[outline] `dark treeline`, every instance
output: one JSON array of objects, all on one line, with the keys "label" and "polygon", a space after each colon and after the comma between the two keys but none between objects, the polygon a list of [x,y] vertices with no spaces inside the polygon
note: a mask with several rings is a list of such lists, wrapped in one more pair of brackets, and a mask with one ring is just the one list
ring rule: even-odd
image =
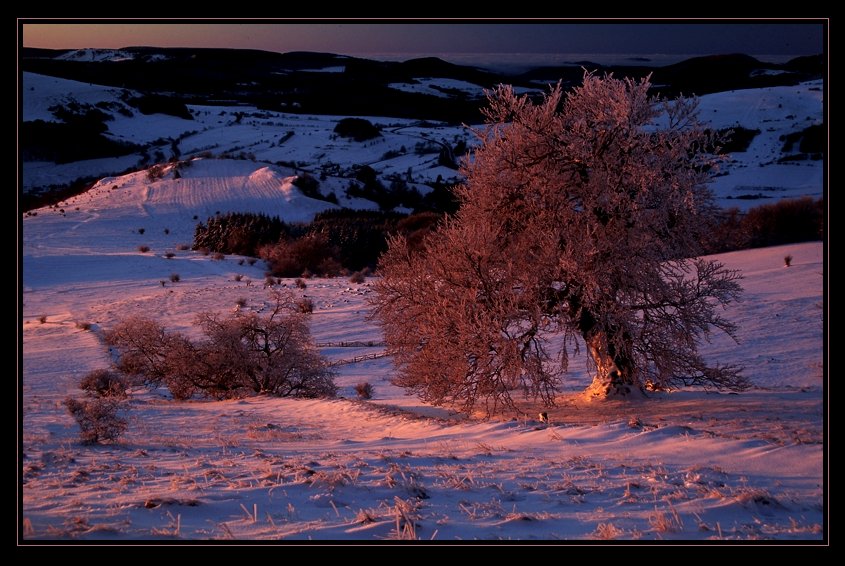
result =
[{"label": "dark treeline", "polygon": [[318,213],[312,222],[305,224],[288,224],[275,217],[270,217],[262,214],[234,213],[214,216],[196,226],[193,249],[260,257],[267,262],[269,272],[274,276],[291,277],[309,273],[324,276],[336,276],[367,268],[376,269],[379,257],[387,248],[388,237],[395,234],[405,235],[415,246],[422,245],[424,237],[441,219],[442,215],[432,212],[424,212],[411,215],[390,212],[339,209]]},{"label": "dark treeline", "polygon": [[[392,212],[340,209],[321,212],[309,223],[290,224],[264,214],[232,213],[214,216],[196,226],[193,249],[263,258],[267,262],[270,275],[282,277],[295,277],[305,274],[337,276],[364,269],[376,270],[380,255],[386,250],[389,236],[401,234],[406,237],[414,249],[423,246],[425,237],[444,217],[442,213],[424,212],[408,215]],[[824,201],[806,197],[758,206],[744,213],[736,209],[725,210],[717,224],[709,230],[701,248],[705,254],[823,239],[825,224]]]}]

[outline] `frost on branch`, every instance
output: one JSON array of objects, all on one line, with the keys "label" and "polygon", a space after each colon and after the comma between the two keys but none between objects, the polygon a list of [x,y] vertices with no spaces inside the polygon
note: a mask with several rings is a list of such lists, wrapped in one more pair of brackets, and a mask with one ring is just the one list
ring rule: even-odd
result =
[{"label": "frost on branch", "polygon": [[715,328],[734,336],[735,327],[723,316],[723,308],[740,296],[739,274],[714,261],[699,259],[701,237],[712,223],[716,209],[706,182],[716,164],[710,152],[719,142],[697,122],[695,100],[660,101],[648,96],[649,82],[585,75],[583,85],[565,96],[559,85],[538,105],[502,86],[490,94],[486,129],[477,133],[482,143],[464,169],[466,183],[456,189],[461,205],[457,214],[428,238],[422,252],[412,252],[404,239],[396,237],[383,257],[375,311],[400,372],[396,382],[435,404],[455,404],[470,412],[480,403],[489,413],[512,403],[512,392],[521,391],[551,405],[570,358],[583,339],[597,372],[590,393],[603,396],[684,385],[742,389],[748,385],[735,366],[707,366],[696,346]]}]

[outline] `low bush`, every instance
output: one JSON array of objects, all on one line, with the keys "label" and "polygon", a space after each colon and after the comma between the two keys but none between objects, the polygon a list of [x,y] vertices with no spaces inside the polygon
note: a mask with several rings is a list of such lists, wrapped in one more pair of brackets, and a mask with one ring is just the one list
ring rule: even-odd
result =
[{"label": "low bush", "polygon": [[309,314],[313,313],[314,308],[314,304],[312,299],[305,297],[298,301],[296,305],[299,313],[305,314]]},{"label": "low bush", "polygon": [[334,259],[335,251],[328,243],[327,239],[322,234],[311,234],[295,240],[284,240],[272,245],[266,246],[260,250],[261,257],[267,262],[270,272],[275,276],[292,277],[302,274],[305,270],[324,276],[333,276],[341,269],[341,265]]},{"label": "low bush", "polygon": [[363,400],[367,400],[372,398],[374,391],[373,386],[368,382],[364,382],[356,384],[355,389],[356,393],[359,399]]},{"label": "low bush", "polygon": [[83,377],[78,386],[89,395],[97,397],[126,397],[127,384],[124,378],[119,374],[109,370],[101,369],[90,372]]},{"label": "low bush", "polygon": [[125,405],[113,397],[100,397],[92,399],[80,400],[69,397],[64,400],[64,405],[80,427],[80,439],[87,444],[91,444],[116,441],[125,431],[127,427],[127,421],[118,414]]},{"label": "low bush", "polygon": [[199,315],[198,320],[204,339],[195,342],[179,333],[166,331],[161,325],[149,319],[139,318],[127,319],[106,333],[106,341],[121,353],[117,369],[151,388],[166,385],[176,399],[187,399],[197,394],[218,399],[234,398],[254,394],[301,397],[331,397],[337,394],[332,373],[326,361],[318,354],[311,337],[306,318],[291,295],[276,293],[276,305],[267,318],[241,311],[227,317],[206,313]]}]

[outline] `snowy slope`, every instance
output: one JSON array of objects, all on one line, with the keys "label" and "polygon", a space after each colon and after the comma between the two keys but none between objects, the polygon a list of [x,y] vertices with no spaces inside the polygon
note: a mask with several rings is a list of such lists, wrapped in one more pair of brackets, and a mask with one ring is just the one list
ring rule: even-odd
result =
[{"label": "snowy slope", "polygon": [[[79,250],[95,250],[106,253],[122,253],[130,241],[130,249],[145,244],[158,254],[174,250],[178,244],[191,244],[196,223],[218,213],[235,212],[265,213],[291,222],[310,221],[317,212],[338,207],[330,203],[305,197],[291,183],[294,178],[292,170],[240,160],[195,159],[189,167],[180,168],[181,178],[175,178],[172,165],[165,168],[163,179],[150,180],[146,171],[102,180],[87,192],[59,203],[59,208],[38,209],[38,222],[24,224],[24,237],[27,247],[35,250],[33,255],[50,254],[68,255]],[[55,242],[55,232],[64,234],[59,248],[47,242]]]},{"label": "snowy slope", "polygon": [[[137,92],[24,72],[23,77],[23,121],[35,120],[59,121],[48,108],[58,105],[66,105],[71,102],[92,105],[102,102],[124,106],[121,96],[126,91],[132,96],[139,96]],[[116,139],[138,143],[147,143],[162,138],[178,137],[184,133],[198,129],[198,125],[194,121],[162,114],[145,115],[132,108],[126,106],[133,114],[132,118],[108,109],[102,110],[114,119],[106,123],[109,135]]]},{"label": "snowy slope", "polygon": [[[820,539],[823,532],[822,447],[822,249],[818,242],[734,253],[719,258],[744,272],[745,300],[729,312],[740,326],[740,345],[717,337],[705,351],[711,359],[744,364],[755,388],[739,395],[687,391],[662,394],[646,401],[588,404],[576,393],[591,377],[580,359],[546,427],[530,418],[539,408],[523,404],[526,414],[489,420],[465,419],[444,408],[429,407],[389,383],[394,372],[387,358],[337,366],[341,398],[332,401],[253,398],[220,402],[173,403],[159,391],[132,390],[127,436],[116,445],[89,447],[76,443],[76,426],[60,404],[87,371],[108,366],[109,356],[99,338],[101,330],[134,313],[154,317],[173,330],[189,330],[198,311],[231,312],[242,298],[248,310],[264,313],[273,300],[262,284],[264,267],[175,249],[191,240],[195,214],[232,210],[261,211],[301,220],[330,204],[305,198],[288,181],[289,170],[241,160],[197,160],[176,179],[148,180],[143,172],[101,182],[94,190],[63,203],[64,213],[49,208],[23,219],[23,535],[29,539],[380,539],[401,536],[425,539]],[[297,292],[315,300],[311,329],[324,354],[335,361],[380,351],[380,332],[367,318],[371,285],[316,279]],[[354,384],[364,381],[375,385],[375,398],[368,402],[354,401]],[[340,341],[373,342],[373,347],[339,348]],[[792,268],[782,267],[786,253],[794,257]]]},{"label": "snowy slope", "polygon": [[[383,174],[399,173],[407,176],[410,170],[412,184],[434,181],[439,177],[448,182],[458,180],[457,171],[437,165],[439,143],[472,142],[473,137],[465,128],[428,123],[427,127],[419,127],[416,120],[372,117],[368,119],[383,128],[382,136],[362,143],[338,137],[332,132],[342,116],[317,116],[263,111],[241,106],[191,106],[193,121],[162,114],[144,115],[133,109],[131,118],[110,109],[102,110],[113,118],[106,122],[108,136],[117,140],[141,144],[153,144],[148,150],[154,161],[165,161],[172,156],[171,140],[177,140],[182,158],[205,153],[253,158],[268,164],[280,162],[295,163],[299,169],[336,178],[336,183],[345,187],[349,181],[336,176],[353,166],[370,165]],[[23,120],[58,121],[48,108],[73,102],[94,105],[98,103],[121,104],[121,90],[24,72]],[[143,168],[143,155],[139,153],[128,156],[62,164],[24,162],[24,190],[36,190],[50,185],[68,183],[80,177],[113,175],[132,167]],[[418,143],[433,148],[424,152],[414,152]]]},{"label": "snowy slope", "polygon": [[134,54],[120,50],[87,48],[83,49],[73,50],[58,56],[57,59],[62,60],[91,62],[114,61],[112,62],[130,60],[134,59]]},{"label": "snowy slope", "polygon": [[[153,161],[164,161],[172,156],[170,140],[176,139],[182,157],[206,152],[252,158],[269,163],[295,163],[299,169],[329,176],[335,185],[346,186],[349,167],[368,164],[383,175],[398,174],[421,186],[440,178],[447,182],[458,182],[457,171],[437,165],[440,144],[476,143],[472,134],[465,128],[393,118],[369,117],[370,122],[382,127],[382,136],[362,143],[337,137],[332,131],[343,116],[319,116],[263,111],[241,106],[190,106],[193,121],[160,114],[126,116],[112,111],[113,120],[106,122],[109,137],[144,145],[158,141],[149,153],[161,152]],[[741,127],[760,130],[748,150],[730,155],[712,184],[720,206],[745,209],[777,199],[807,196],[818,198],[822,195],[823,162],[810,160],[779,163],[784,136],[822,122],[822,84],[818,81],[792,86],[725,92],[703,96],[700,100],[701,120],[714,128]],[[99,101],[118,103],[121,90],[32,74],[24,73],[23,120],[56,120],[47,108],[74,100],[92,105]],[[58,165],[41,162],[24,164],[24,189],[29,190],[53,184],[66,183],[83,176],[116,174],[134,165],[141,169],[141,154],[131,156]],[[392,87],[443,96],[455,88],[468,96],[481,96],[482,88],[462,81],[420,78],[417,84],[397,83]]]},{"label": "snowy slope", "polygon": [[[823,123],[822,81],[815,81],[793,86],[733,91],[701,96],[699,109],[702,120],[716,128],[729,128],[739,126],[760,131],[746,151],[731,153],[729,163],[721,169],[728,175],[716,177],[711,185],[722,207],[736,206],[744,209],[776,199],[809,196],[819,199],[823,183],[823,161],[795,161],[777,164],[784,143],[781,136],[800,131],[811,125]],[[760,195],[760,200],[737,198]]]}]

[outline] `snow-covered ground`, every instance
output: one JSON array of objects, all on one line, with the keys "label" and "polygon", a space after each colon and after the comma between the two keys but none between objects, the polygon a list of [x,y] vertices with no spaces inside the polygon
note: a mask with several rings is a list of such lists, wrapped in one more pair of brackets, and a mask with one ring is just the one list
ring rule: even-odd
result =
[{"label": "snow-covered ground", "polygon": [[[158,142],[150,153],[161,152],[160,162],[172,156],[171,139],[179,139],[178,145],[182,158],[209,152],[216,156],[227,154],[253,159],[265,165],[280,162],[295,163],[299,169],[317,174],[328,171],[329,182],[346,186],[349,181],[335,176],[339,171],[358,165],[370,165],[383,174],[399,173],[413,185],[441,180],[458,182],[457,171],[438,165],[439,144],[447,142],[454,146],[462,140],[470,144],[475,137],[464,127],[427,122],[421,127],[416,120],[378,117],[368,117],[371,122],[382,127],[382,136],[362,143],[339,137],[332,131],[343,116],[291,114],[258,110],[252,107],[188,105],[195,119],[190,120],[162,114],[145,115],[121,102],[124,90],[28,73],[23,73],[23,120],[59,121],[48,108],[75,102],[92,106],[101,101],[132,112],[132,117],[107,109],[100,109],[113,118],[105,123],[108,128],[107,135],[113,139],[142,145]],[[142,154],[133,154],[124,157],[92,160],[63,164],[27,161],[23,166],[24,190],[71,182],[79,177],[117,174],[136,164],[140,170]]]},{"label": "snow-covered ground", "polygon": [[[577,394],[590,380],[582,360],[576,364],[547,426],[532,419],[539,408],[523,404],[526,414],[484,420],[425,405],[389,383],[394,372],[387,357],[337,367],[341,399],[301,400],[258,397],[218,402],[172,402],[161,391],[132,390],[126,438],[114,445],[84,446],[77,442],[78,429],[60,402],[69,395],[81,396],[76,383],[88,371],[109,366],[109,356],[100,339],[101,331],[133,313],[152,316],[173,330],[188,330],[199,311],[232,312],[241,298],[248,309],[263,313],[271,301],[260,262],[252,266],[233,255],[220,260],[177,248],[191,241],[195,220],[217,211],[252,210],[301,220],[330,205],[304,197],[289,182],[288,169],[240,160],[196,160],[175,180],[170,171],[154,182],[143,172],[103,181],[90,191],[23,220],[23,334],[22,429],[23,534],[26,539],[379,539],[403,537],[426,539],[821,539],[824,519],[823,460],[822,245],[811,243],[724,254],[721,260],[744,273],[745,296],[729,315],[740,324],[740,345],[718,337],[705,351],[715,360],[743,364],[756,388],[739,395],[689,391],[664,393],[646,401],[587,403]],[[342,360],[381,351],[379,329],[367,320],[371,281],[355,285],[343,279],[312,279],[299,293],[315,300],[311,328],[326,357]],[[373,401],[355,400],[354,385],[366,381],[376,388]],[[373,347],[337,347],[338,342],[373,342]],[[787,253],[794,257],[790,268],[782,267]]]},{"label": "snow-covered ground", "polygon": [[823,160],[792,161],[778,163],[784,143],[782,136],[801,131],[810,126],[822,123],[823,97],[821,80],[798,85],[724,92],[701,97],[699,110],[702,120],[716,128],[730,128],[739,126],[760,131],[746,151],[732,153],[722,171],[728,174],[715,178],[711,186],[718,197],[719,204],[726,207],[734,206],[745,209],[779,199],[809,196],[821,198],[823,182]]},{"label": "snow-covered ground", "polygon": [[[440,178],[447,182],[458,182],[457,171],[438,165],[439,144],[475,143],[468,128],[396,118],[370,117],[371,122],[382,127],[382,136],[362,143],[338,137],[332,131],[342,116],[309,115],[264,111],[242,106],[189,106],[194,118],[190,120],[160,114],[144,115],[133,109],[131,118],[108,108],[104,111],[114,117],[106,123],[110,138],[145,145],[159,140],[162,161],[171,157],[170,139],[177,139],[182,158],[207,152],[252,158],[265,165],[280,162],[295,164],[298,169],[328,175],[329,185],[347,186],[348,180],[335,175],[356,165],[369,165],[383,175],[399,174],[416,187]],[[778,163],[783,145],[781,137],[822,122],[822,82],[816,81],[794,86],[722,92],[701,97],[701,119],[714,128],[741,127],[760,130],[747,151],[731,154],[712,184],[720,206],[746,208],[784,198],[822,195],[823,162],[813,160]],[[122,90],[28,73],[23,73],[23,120],[57,120],[48,108],[73,101],[93,105],[99,102],[120,105]],[[113,175],[141,162],[141,154],[57,165],[41,162],[24,162],[24,190],[71,182],[83,176]],[[471,83],[446,79],[418,78],[416,83],[394,83],[392,87],[444,97],[459,91],[470,97],[481,96],[484,89]]]},{"label": "snow-covered ground", "polygon": [[126,51],[109,49],[97,49],[87,48],[83,49],[73,50],[58,56],[57,59],[62,60],[93,62],[111,61],[114,62],[134,59],[134,55]]}]

